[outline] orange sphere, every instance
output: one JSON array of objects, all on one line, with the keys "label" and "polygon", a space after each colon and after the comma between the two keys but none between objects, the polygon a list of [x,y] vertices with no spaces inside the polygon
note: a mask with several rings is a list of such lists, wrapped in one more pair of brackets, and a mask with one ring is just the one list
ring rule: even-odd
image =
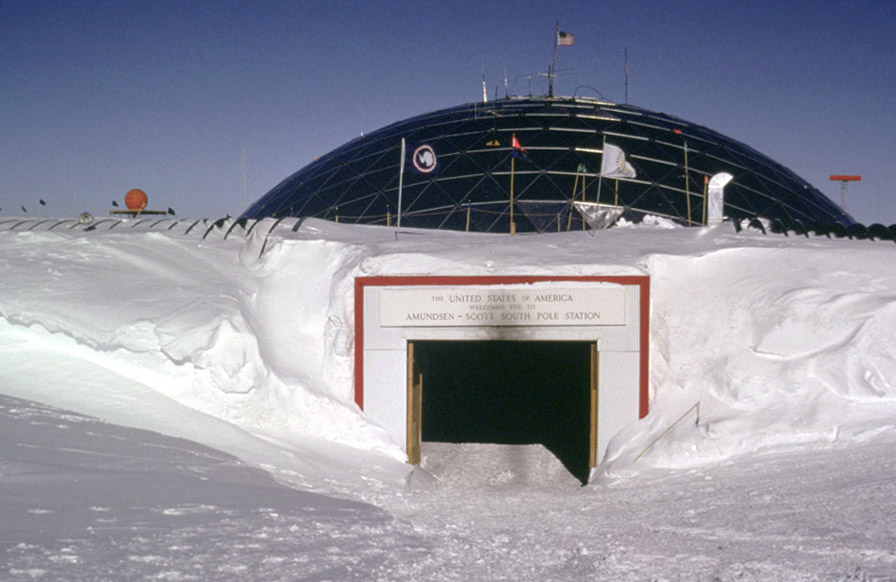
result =
[{"label": "orange sphere", "polygon": [[144,210],[148,202],[147,195],[141,189],[132,189],[125,195],[125,203],[128,210]]}]

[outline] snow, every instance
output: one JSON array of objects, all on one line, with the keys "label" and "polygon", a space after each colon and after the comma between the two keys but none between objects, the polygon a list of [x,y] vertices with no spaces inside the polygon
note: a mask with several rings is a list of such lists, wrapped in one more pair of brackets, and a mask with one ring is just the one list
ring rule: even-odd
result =
[{"label": "snow", "polygon": [[[896,345],[896,244],[775,235],[721,226],[685,229],[658,220],[601,231],[517,236],[430,232],[344,225],[312,220],[213,225],[211,221],[98,220],[93,229],[47,220],[0,223],[0,580],[756,580],[896,580]],[[424,443],[421,468],[405,464],[403,449],[353,404],[353,279],[378,275],[646,275],[651,277],[650,414],[612,439],[604,462],[582,488],[542,446]]]}]

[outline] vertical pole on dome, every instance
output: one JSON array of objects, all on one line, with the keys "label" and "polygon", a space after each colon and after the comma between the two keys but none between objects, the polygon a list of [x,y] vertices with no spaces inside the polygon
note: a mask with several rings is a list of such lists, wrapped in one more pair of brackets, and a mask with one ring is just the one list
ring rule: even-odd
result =
[{"label": "vertical pole on dome", "polygon": [[685,179],[687,210],[688,227],[692,225],[691,203],[689,187],[689,179],[688,156],[688,146],[686,141],[684,141],[684,163]]},{"label": "vertical pole on dome", "polygon": [[600,205],[600,199],[602,180],[604,164],[603,163],[603,158],[605,155],[606,139],[604,134],[602,141],[601,157],[602,156],[600,169],[598,173],[598,184],[597,197],[596,202]]},{"label": "vertical pole on dome", "polygon": [[513,154],[511,157],[511,165],[510,188],[510,234],[513,235],[515,234],[514,210],[514,185],[515,163],[515,157]]},{"label": "vertical pole on dome", "polygon": [[556,56],[559,39],[559,20],[556,21],[551,64],[548,74],[549,82],[548,98],[553,98],[553,86]]},{"label": "vertical pole on dome", "polygon": [[[584,203],[586,200],[586,180],[587,168],[583,163],[582,167],[583,171],[582,182],[582,202]],[[586,229],[586,222],[583,217],[582,224],[582,230],[585,231]]]},{"label": "vertical pole on dome", "polygon": [[575,202],[580,174],[582,166],[583,165],[579,164],[575,177],[572,196],[570,201],[570,205],[568,213],[567,225],[566,230],[570,232],[571,228],[572,216]]},{"label": "vertical pole on dome", "polygon": [[704,175],[703,203],[702,225],[706,226],[708,222],[708,216],[707,212],[708,202],[708,189],[709,177]]},{"label": "vertical pole on dome", "polygon": [[399,186],[398,191],[397,223],[397,228],[400,229],[401,225],[402,205],[403,183],[403,178],[405,166],[406,150],[406,141],[403,136],[401,140],[400,157]]}]

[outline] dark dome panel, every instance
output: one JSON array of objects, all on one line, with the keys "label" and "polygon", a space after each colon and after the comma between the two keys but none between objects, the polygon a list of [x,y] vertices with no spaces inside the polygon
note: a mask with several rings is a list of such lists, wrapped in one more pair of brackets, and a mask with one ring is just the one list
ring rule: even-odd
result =
[{"label": "dark dome panel", "polygon": [[[815,188],[783,166],[745,145],[706,128],[670,116],[634,107],[579,98],[512,98],[492,102],[469,104],[425,114],[396,123],[346,143],[288,177],[246,210],[243,218],[285,217],[314,217],[350,223],[395,224],[401,186],[402,226],[506,233],[510,227],[512,183],[514,223],[518,232],[582,229],[581,217],[571,207],[575,200],[621,206],[626,216],[661,215],[686,225],[703,223],[706,185],[711,177],[724,171],[734,177],[725,187],[724,215],[739,218],[761,217],[790,224],[797,220],[805,224],[855,223],[853,219]],[[402,137],[409,144],[429,144],[437,154],[438,168],[433,174],[414,173],[407,166],[400,181]],[[599,177],[605,143],[622,149],[636,176],[613,178]],[[527,154],[515,158],[511,139],[515,136]]]}]

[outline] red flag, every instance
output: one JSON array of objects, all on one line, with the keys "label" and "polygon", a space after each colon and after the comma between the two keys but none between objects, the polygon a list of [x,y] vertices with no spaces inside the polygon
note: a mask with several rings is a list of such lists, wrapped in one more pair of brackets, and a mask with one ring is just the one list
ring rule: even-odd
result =
[{"label": "red flag", "polygon": [[514,157],[518,157],[527,153],[525,149],[524,149],[514,134],[512,137],[512,143],[513,153]]}]

